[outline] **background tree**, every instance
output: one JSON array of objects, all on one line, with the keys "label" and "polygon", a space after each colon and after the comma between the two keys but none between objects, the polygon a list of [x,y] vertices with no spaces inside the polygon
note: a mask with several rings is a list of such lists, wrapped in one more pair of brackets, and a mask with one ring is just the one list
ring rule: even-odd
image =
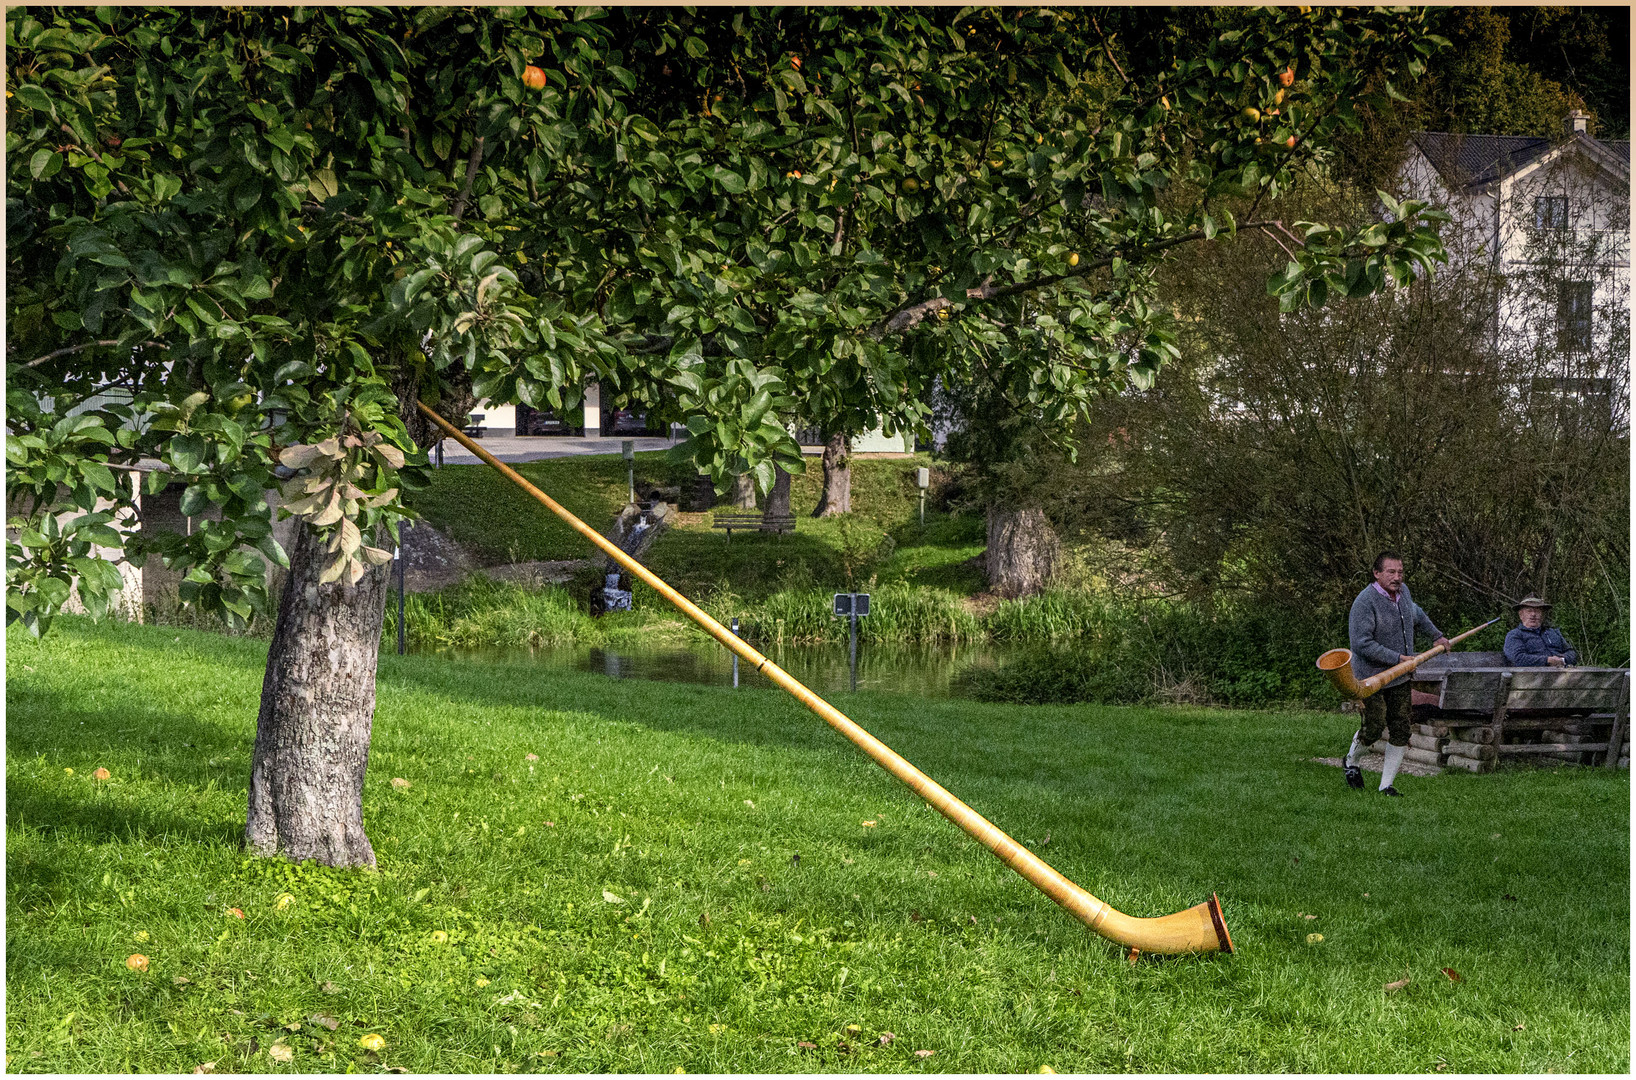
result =
[{"label": "background tree", "polygon": [[[1258,277],[1283,254],[1264,242],[1214,250],[1175,268],[1166,289],[1182,310],[1182,359],[1151,390],[1104,401],[1081,439],[1086,467],[1073,472],[1055,514],[1138,551],[1152,592],[1180,595],[1207,610],[1279,612],[1294,622],[1336,625],[1376,552],[1389,546],[1406,552],[1421,601],[1439,613],[1440,624],[1491,618],[1531,591],[1548,590],[1573,637],[1604,663],[1628,655],[1628,366],[1628,298],[1603,309],[1593,349],[1565,360],[1554,339],[1509,322],[1496,341],[1494,312],[1518,282],[1499,278],[1486,260],[1452,269],[1397,295],[1350,300],[1326,309],[1282,313],[1262,295]],[[1537,250],[1529,265],[1550,281],[1571,252]],[[1341,192],[1322,207],[1331,219],[1342,218],[1346,198]],[[1352,215],[1366,220],[1369,201],[1351,193]],[[1316,212],[1310,203],[1279,208],[1291,214]]]},{"label": "background tree", "polygon": [[[1106,170],[1070,208],[1069,272],[1063,289],[1014,294],[1006,308],[986,307],[984,332],[968,338],[969,363],[943,380],[961,434],[950,443],[954,456],[972,467],[969,493],[988,515],[987,572],[991,586],[1007,596],[1037,591],[1050,579],[1059,547],[1039,503],[1053,481],[1042,463],[1068,444],[1073,421],[1097,394],[1150,386],[1160,364],[1175,353],[1173,319],[1160,294],[1159,273],[1170,261],[1211,242],[1250,233],[1275,234],[1290,258],[1271,288],[1289,304],[1321,306],[1331,297],[1363,296],[1432,269],[1442,252],[1423,205],[1392,203],[1389,225],[1356,221],[1335,229],[1262,213],[1300,177],[1329,163],[1337,138],[1359,125],[1359,108],[1370,102],[1378,109],[1397,91],[1393,81],[1418,77],[1439,39],[1419,29],[1401,38],[1350,35],[1358,26],[1327,12],[1294,17],[1241,9],[1165,24],[1148,12],[1109,13],[1109,30],[1090,15],[1105,78],[1075,90],[1127,151],[1140,170]],[[1061,327],[1088,327],[1101,336],[1086,365],[1065,348]],[[1207,82],[1219,113],[1184,107],[1195,102]],[[1115,354],[1135,358],[1121,369],[1098,365]]]},{"label": "background tree", "polygon": [[[261,556],[289,565],[268,662],[251,779],[247,839],[252,849],[347,866],[374,861],[360,818],[388,545],[431,438],[416,402],[459,415],[474,397],[566,409],[590,376],[620,394],[672,401],[691,433],[683,453],[718,480],[748,473],[762,489],[801,458],[781,419],[804,409],[839,432],[922,424],[930,387],[982,366],[1034,364],[1028,400],[1060,421],[1124,378],[1144,384],[1172,350],[1166,319],[1151,306],[1150,264],[1170,247],[1235,233],[1238,219],[1210,202],[1231,193],[1275,193],[1346,117],[1360,72],[1414,75],[1433,43],[1417,13],[1250,13],[1146,82],[1128,78],[1095,110],[1073,93],[1095,17],[1071,10],[748,11],[487,9],[34,9],[7,25],[14,97],[8,115],[8,481],[36,497],[8,551],[8,615],[42,631],[75,584],[93,607],[112,580],[87,560],[92,540],[185,571],[184,598],[238,622],[267,609]],[[1363,291],[1436,258],[1436,241],[1410,206],[1390,233],[1296,236],[1280,289],[1313,300],[1331,278]],[[98,498],[127,509],[136,493],[108,467],[158,460],[155,484],[184,481],[183,512],[221,518],[187,537],[134,535],[98,515]],[[284,510],[300,519],[290,553],[273,542],[267,493],[283,475]],[[1184,176],[1202,192],[1186,215],[1164,213],[1158,194]],[[61,484],[78,506],[55,512]]]}]

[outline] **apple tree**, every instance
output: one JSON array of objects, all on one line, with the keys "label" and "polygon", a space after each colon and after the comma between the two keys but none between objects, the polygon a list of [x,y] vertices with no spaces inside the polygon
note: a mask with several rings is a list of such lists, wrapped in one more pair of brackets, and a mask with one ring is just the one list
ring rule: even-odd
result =
[{"label": "apple tree", "polygon": [[[1318,156],[1364,80],[1412,73],[1431,40],[1415,12],[1254,12],[1154,71],[1125,71],[1090,10],[804,10],[328,8],[33,8],[8,21],[7,470],[19,543],[7,543],[7,616],[40,633],[74,588],[94,613],[115,585],[97,547],[182,570],[184,599],[234,622],[275,615],[250,778],[246,839],[252,850],[344,866],[374,862],[360,816],[390,544],[434,438],[416,402],[458,417],[478,398],[571,409],[587,378],[684,419],[691,436],[681,451],[722,483],[749,474],[763,490],[801,462],[787,423],[801,419],[837,434],[925,427],[932,387],[998,379],[1046,420],[1061,423],[1107,387],[1149,380],[1175,347],[1151,286],[1153,264],[1184,245],[1277,228],[1292,258],[1276,289],[1306,302],[1379,287],[1438,256],[1419,206],[1367,235],[1258,220],[1253,205]],[[131,529],[136,464],[150,487],[181,483],[183,510],[208,521],[187,537]],[[276,606],[266,590],[265,559],[289,569]],[[275,512],[298,520],[290,551],[271,537]]]}]

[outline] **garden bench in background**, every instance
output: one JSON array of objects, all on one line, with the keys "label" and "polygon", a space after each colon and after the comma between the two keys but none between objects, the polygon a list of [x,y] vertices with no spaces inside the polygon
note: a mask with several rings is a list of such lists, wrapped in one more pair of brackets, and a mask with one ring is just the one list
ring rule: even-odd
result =
[{"label": "garden bench in background", "polygon": [[1482,772],[1492,771],[1500,758],[1538,755],[1589,765],[1599,760],[1608,767],[1629,768],[1629,669],[1593,667],[1509,667],[1501,653],[1472,653],[1439,656],[1418,668],[1412,676],[1416,722],[1406,757],[1423,763]]},{"label": "garden bench in background", "polygon": [[754,530],[779,534],[795,531],[795,514],[771,515],[757,512],[717,513],[713,515],[711,528],[726,530],[729,544],[733,529],[746,530]]}]

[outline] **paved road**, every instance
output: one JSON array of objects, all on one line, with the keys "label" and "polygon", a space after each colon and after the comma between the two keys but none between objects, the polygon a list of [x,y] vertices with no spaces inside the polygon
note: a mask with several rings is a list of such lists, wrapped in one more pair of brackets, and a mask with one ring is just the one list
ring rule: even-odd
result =
[{"label": "paved road", "polygon": [[[520,437],[487,436],[475,441],[501,461],[513,463],[592,454],[620,454],[623,440],[618,437],[590,437],[544,436]],[[444,464],[473,464],[480,460],[453,439],[444,439]],[[637,451],[668,450],[675,442],[665,437],[640,437],[632,440]]]}]

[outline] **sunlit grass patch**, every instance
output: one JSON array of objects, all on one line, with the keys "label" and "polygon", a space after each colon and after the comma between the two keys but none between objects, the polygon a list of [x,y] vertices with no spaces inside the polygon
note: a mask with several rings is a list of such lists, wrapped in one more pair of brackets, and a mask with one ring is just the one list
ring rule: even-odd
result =
[{"label": "sunlit grass patch", "polygon": [[840,703],[864,725],[1088,890],[1129,914],[1162,915],[1220,892],[1239,954],[1127,962],[788,699],[769,691],[733,691],[412,657],[384,657],[364,813],[381,869],[348,873],[244,857],[237,846],[264,647],[256,641],[67,619],[43,644],[8,634],[7,1052],[16,1071],[347,1071],[571,1072],[1082,1071],[1624,1071],[1628,1068],[1628,775],[1604,770],[1523,771],[1406,781],[1403,801],[1354,792],[1310,757],[1344,746],[1345,718],[1327,714],[1083,707],[1013,707],[860,693]]}]

